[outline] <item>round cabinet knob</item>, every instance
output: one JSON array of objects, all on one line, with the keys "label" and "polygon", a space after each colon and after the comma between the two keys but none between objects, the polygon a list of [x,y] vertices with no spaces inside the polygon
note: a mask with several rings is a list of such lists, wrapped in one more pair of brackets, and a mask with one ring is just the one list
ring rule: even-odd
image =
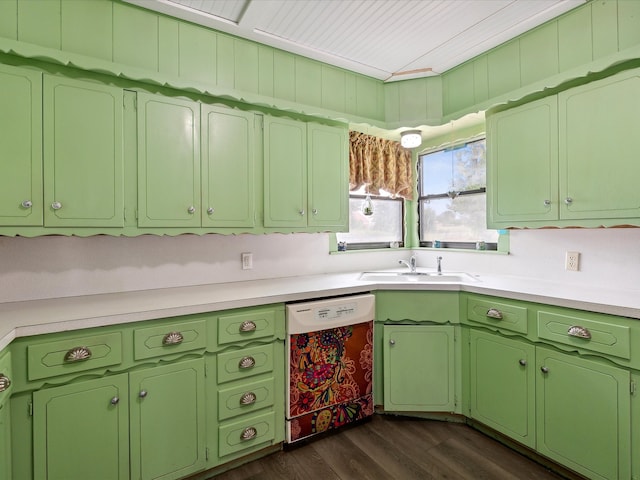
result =
[{"label": "round cabinet knob", "polygon": [[214,213],[214,208],[210,207],[207,209],[207,213],[210,215]]},{"label": "round cabinet knob", "polygon": [[546,374],[550,372],[549,371],[548,367],[544,366],[543,365],[540,369],[542,373]]},{"label": "round cabinet knob", "polygon": [[396,340],[390,339],[389,344],[391,345],[395,345],[396,342],[394,341]]},{"label": "round cabinet knob", "polygon": [[565,201],[564,201],[566,205],[571,205],[573,201],[574,200],[570,197],[565,198]]},{"label": "round cabinet knob", "polygon": [[61,203],[56,201],[51,204],[51,208],[55,210],[58,210],[62,208],[62,204]]},{"label": "round cabinet knob", "polygon": [[148,394],[149,393],[145,390],[141,390],[139,393],[139,397],[141,398],[145,398]]},{"label": "round cabinet knob", "polygon": [[187,210],[189,214],[194,214],[196,210],[194,206],[189,206]]},{"label": "round cabinet knob", "polygon": [[118,404],[120,400],[118,396],[114,396],[110,401],[110,402],[112,405],[116,405]]},{"label": "round cabinet knob", "polygon": [[318,210],[314,208],[313,210],[312,208],[312,213],[313,215],[317,215],[318,214]]},{"label": "round cabinet knob", "polygon": [[543,203],[545,207],[546,206],[547,207],[551,205],[551,201],[547,199],[545,199]]},{"label": "round cabinet knob", "polygon": [[520,359],[518,363],[522,366],[526,366],[527,365],[527,361],[523,359]]},{"label": "round cabinet knob", "polygon": [[300,209],[299,212],[300,216],[304,216],[306,212],[305,211],[304,209]]},{"label": "round cabinet knob", "polygon": [[24,208],[31,208],[32,206],[33,205],[31,200],[23,200],[25,201],[21,202],[21,206]]}]

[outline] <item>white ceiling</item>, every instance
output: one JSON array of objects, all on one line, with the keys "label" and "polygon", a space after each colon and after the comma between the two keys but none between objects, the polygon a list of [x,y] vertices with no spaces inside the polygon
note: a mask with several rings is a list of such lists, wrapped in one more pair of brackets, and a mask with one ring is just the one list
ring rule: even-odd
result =
[{"label": "white ceiling", "polygon": [[130,3],[298,54],[385,81],[402,80],[440,74],[510,39],[586,2],[588,0],[124,0]]}]

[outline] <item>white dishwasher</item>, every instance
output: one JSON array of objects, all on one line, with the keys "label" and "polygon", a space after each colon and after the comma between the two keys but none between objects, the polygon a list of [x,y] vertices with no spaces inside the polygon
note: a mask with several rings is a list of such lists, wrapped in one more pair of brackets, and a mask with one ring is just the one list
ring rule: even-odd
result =
[{"label": "white dishwasher", "polygon": [[290,443],[360,420],[373,414],[374,408],[372,383],[373,377],[373,324],[375,308],[375,297],[371,294],[360,294],[299,303],[294,303],[286,305],[287,331],[287,351],[289,356],[287,382],[288,388],[286,410],[286,440]]}]

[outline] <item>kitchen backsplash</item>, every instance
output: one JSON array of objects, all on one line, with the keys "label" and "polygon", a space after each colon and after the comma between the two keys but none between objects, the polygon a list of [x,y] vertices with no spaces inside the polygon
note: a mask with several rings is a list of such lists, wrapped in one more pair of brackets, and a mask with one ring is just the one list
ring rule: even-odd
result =
[{"label": "kitchen backsplash", "polygon": [[[204,236],[188,235],[173,237],[142,236],[133,238],[100,236],[86,238],[72,237],[49,237],[27,238],[0,237],[0,303],[35,299],[139,290],[315,274],[393,268],[397,268],[399,258],[408,258],[410,253],[405,251],[363,252],[330,255],[328,234],[273,234],[269,235]],[[555,281],[622,289],[640,293],[640,229],[621,228],[617,229],[564,229],[518,230],[510,232],[510,256],[486,252],[464,252],[417,250],[418,266],[435,268],[437,254],[443,256],[443,270],[523,276]],[[565,251],[580,251],[580,272],[564,271]],[[253,252],[253,270],[241,270],[241,252]]]}]

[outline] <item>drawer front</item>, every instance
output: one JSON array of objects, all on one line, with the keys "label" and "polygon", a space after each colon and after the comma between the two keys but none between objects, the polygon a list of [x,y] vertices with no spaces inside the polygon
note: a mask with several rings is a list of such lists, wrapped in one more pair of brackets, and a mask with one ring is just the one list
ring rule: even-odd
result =
[{"label": "drawer front", "polygon": [[527,313],[528,308],[503,302],[494,301],[489,299],[474,297],[471,296],[467,298],[467,319],[472,322],[524,334],[528,334]]},{"label": "drawer front", "polygon": [[218,394],[218,418],[220,421],[274,405],[274,398],[275,382],[272,376],[266,379],[249,382],[244,382],[240,385],[219,389]]},{"label": "drawer front", "polygon": [[35,344],[27,346],[28,379],[33,380],[74,373],[107,366],[118,365],[122,360],[122,335],[119,331],[114,333],[88,336],[39,344]]},{"label": "drawer front", "polygon": [[260,415],[242,419],[236,422],[223,426],[219,427],[219,456],[221,457],[244,450],[263,443],[271,441],[275,438],[275,412],[267,412]]},{"label": "drawer front", "polygon": [[630,360],[630,327],[612,323],[603,318],[585,318],[585,316],[554,313],[540,310],[537,315],[537,321],[538,337],[582,349],[614,356]]},{"label": "drawer front", "polygon": [[261,339],[275,336],[276,326],[276,312],[272,309],[266,309],[264,310],[257,310],[249,312],[232,314],[220,316],[217,318],[218,344],[225,344],[255,339]]},{"label": "drawer front", "polygon": [[272,344],[268,344],[259,346],[226,352],[219,354],[218,359],[217,371],[219,384],[234,380],[237,380],[272,371],[274,360],[274,349]]},{"label": "drawer front", "polygon": [[4,355],[0,354],[0,406],[9,398],[11,390],[12,381],[11,358],[9,351],[7,351]]},{"label": "drawer front", "polygon": [[146,328],[136,329],[134,332],[134,358],[138,360],[176,353],[180,353],[200,349],[204,349],[206,345],[206,320],[197,320],[199,321],[181,322]]}]

